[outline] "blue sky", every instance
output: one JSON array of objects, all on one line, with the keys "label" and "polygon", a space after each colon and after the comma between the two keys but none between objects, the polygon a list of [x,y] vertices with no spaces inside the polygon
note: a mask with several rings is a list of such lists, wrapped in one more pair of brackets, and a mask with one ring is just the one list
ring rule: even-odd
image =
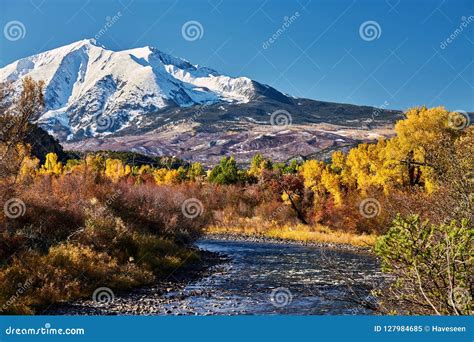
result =
[{"label": "blue sky", "polygon": [[[417,105],[437,106],[443,105],[452,110],[474,111],[474,0],[433,1],[422,0],[380,0],[376,1],[328,0],[322,1],[310,0],[164,0],[160,1],[142,0],[79,1],[37,0],[0,0],[0,22],[3,34],[0,38],[0,67],[17,59],[82,39],[97,36],[99,43],[113,50],[151,45],[197,64],[206,65],[226,74],[249,77],[295,96],[327,101],[379,106],[388,108],[405,109]],[[6,28],[13,21],[19,21],[25,28],[20,37],[7,37]],[[183,24],[197,21],[198,36],[183,36]],[[99,32],[106,27],[107,21],[111,24],[104,34]],[[368,27],[366,32],[360,27]]]}]

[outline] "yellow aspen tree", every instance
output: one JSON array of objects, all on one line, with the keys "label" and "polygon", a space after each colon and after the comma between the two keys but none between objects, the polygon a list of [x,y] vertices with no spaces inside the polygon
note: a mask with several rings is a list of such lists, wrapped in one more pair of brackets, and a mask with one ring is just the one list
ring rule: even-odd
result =
[{"label": "yellow aspen tree", "polygon": [[106,165],[105,161],[105,158],[102,156],[98,154],[88,154],[85,159],[85,163],[88,169],[89,170],[101,173],[106,171],[105,170]]},{"label": "yellow aspen tree", "polygon": [[305,186],[316,192],[320,192],[322,190],[321,183],[321,176],[323,171],[325,167],[324,163],[316,160],[306,160],[301,167],[300,172],[303,177]]},{"label": "yellow aspen tree", "polygon": [[153,171],[153,176],[155,180],[156,184],[166,184],[166,183],[165,179],[168,171],[166,168],[160,168],[162,169],[157,169]]},{"label": "yellow aspen tree", "polygon": [[165,184],[176,184],[180,182],[180,171],[176,170],[167,170],[167,173],[165,174],[164,181]]},{"label": "yellow aspen tree", "polygon": [[350,150],[347,157],[347,164],[350,168],[351,176],[356,182],[357,189],[358,189],[363,193],[361,194],[366,194],[367,190],[371,184],[371,174],[373,171],[372,161],[370,160],[369,153],[369,144],[364,143],[357,146],[357,147]]},{"label": "yellow aspen tree", "polygon": [[40,162],[38,158],[34,157],[25,157],[22,162],[19,175],[21,180],[24,180],[28,178],[35,176],[38,166]]},{"label": "yellow aspen tree", "polygon": [[269,170],[273,167],[272,166],[271,162],[264,157],[259,153],[258,153],[253,156],[248,172],[249,175],[254,177],[259,178],[264,170]]},{"label": "yellow aspen tree", "polygon": [[40,171],[41,174],[47,174],[60,175],[62,172],[63,167],[61,162],[58,162],[58,156],[54,153],[47,153],[45,162],[41,168]]},{"label": "yellow aspen tree", "polygon": [[328,166],[322,171],[321,178],[321,183],[329,193],[333,196],[335,206],[341,206],[343,202],[343,193],[341,187],[340,176],[332,172],[330,166]]},{"label": "yellow aspen tree", "polygon": [[114,182],[117,182],[122,178],[129,175],[131,173],[131,169],[129,165],[124,165],[121,160],[115,159],[107,159],[105,165],[105,175],[109,178]]}]

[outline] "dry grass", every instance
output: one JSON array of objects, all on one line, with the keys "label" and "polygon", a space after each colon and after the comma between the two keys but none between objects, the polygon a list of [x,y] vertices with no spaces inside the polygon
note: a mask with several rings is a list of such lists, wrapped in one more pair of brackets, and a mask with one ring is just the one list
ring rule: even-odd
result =
[{"label": "dry grass", "polygon": [[201,234],[202,227],[206,225],[210,214],[204,213],[192,221],[181,214],[183,200],[196,196],[193,186],[174,186],[172,197],[170,187],[151,184],[130,185],[125,181],[114,183],[99,175],[80,171],[58,176],[39,176],[16,187],[15,194],[24,204],[25,210],[24,215],[14,219],[2,214],[0,218],[0,227],[8,226],[9,230],[0,230],[0,258],[3,262],[0,268],[0,314],[33,314],[36,310],[52,303],[72,300],[82,297],[90,297],[96,288],[105,286],[117,291],[151,283],[170,274],[180,266],[195,261],[198,257],[197,251],[189,248],[188,243]]},{"label": "dry grass", "polygon": [[280,239],[292,241],[299,241],[309,243],[320,243],[343,244],[361,247],[373,246],[377,238],[375,234],[357,234],[349,232],[339,231],[333,230],[327,227],[319,225],[311,226],[299,225],[279,225],[275,222],[270,222],[262,220],[258,218],[252,218],[250,219],[242,219],[235,225],[229,225],[223,226],[215,225],[211,226],[206,229],[206,234],[226,234],[235,235],[256,236]]}]

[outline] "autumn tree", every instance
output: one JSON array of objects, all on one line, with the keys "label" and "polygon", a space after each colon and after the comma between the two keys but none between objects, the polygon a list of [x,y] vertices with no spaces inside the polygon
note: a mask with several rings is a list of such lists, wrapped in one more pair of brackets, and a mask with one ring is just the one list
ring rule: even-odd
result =
[{"label": "autumn tree", "polygon": [[63,167],[61,162],[58,162],[58,156],[54,153],[49,153],[46,155],[46,159],[40,170],[40,174],[59,175],[62,173]]},{"label": "autumn tree", "polygon": [[124,165],[122,161],[118,159],[106,159],[105,164],[105,175],[109,178],[114,182],[117,182],[122,178],[131,174],[131,169],[129,165]]},{"label": "autumn tree", "polygon": [[103,155],[96,153],[91,153],[86,155],[85,160],[85,166],[89,172],[90,171],[91,171],[99,173],[105,172],[106,166],[106,159]]},{"label": "autumn tree", "polygon": [[24,158],[29,155],[29,148],[25,143],[25,139],[28,133],[31,122],[37,119],[42,111],[44,106],[43,89],[43,82],[37,82],[29,77],[25,77],[22,82],[21,92],[18,96],[11,84],[4,84],[0,85],[0,175],[5,179],[11,179],[15,181],[18,174]]},{"label": "autumn tree", "polygon": [[194,162],[190,167],[187,173],[188,178],[193,181],[195,181],[201,179],[205,174],[204,168],[203,167],[201,163],[197,162]]},{"label": "autumn tree", "polygon": [[456,113],[451,113],[442,107],[429,108],[423,107],[417,107],[409,110],[406,114],[406,119],[398,121],[395,127],[396,136],[392,140],[391,157],[396,160],[403,162],[407,170],[406,174],[410,185],[414,185],[413,177],[418,177],[428,192],[433,192],[437,187],[439,178],[445,173],[449,165],[444,162],[453,151],[454,147],[454,142],[463,134],[463,130],[453,125],[452,121],[454,117],[462,114]]},{"label": "autumn tree", "polygon": [[341,177],[331,169],[329,165],[322,171],[321,178],[321,183],[327,191],[327,192],[333,196],[334,202],[336,206],[340,206],[343,202],[343,195],[344,195],[341,182]]},{"label": "autumn tree", "polygon": [[23,159],[19,175],[21,181],[31,180],[36,174],[37,172],[38,166],[40,162],[38,158],[34,157],[28,157],[28,156]]},{"label": "autumn tree", "polygon": [[310,189],[315,192],[320,192],[324,190],[321,183],[321,177],[322,173],[325,168],[325,166],[323,162],[315,160],[307,160],[301,167],[300,172],[304,180],[304,185]]},{"label": "autumn tree", "polygon": [[44,82],[40,81],[36,82],[31,77],[27,76],[22,81],[22,90],[18,97],[16,95],[10,84],[4,84],[0,85],[0,142],[13,145],[24,142],[26,134],[28,134],[29,124],[33,121],[37,119],[43,110],[44,106],[44,101],[43,90]]},{"label": "autumn tree", "polygon": [[371,187],[382,189],[387,193],[396,186],[401,183],[401,164],[397,157],[393,155],[390,148],[392,145],[384,139],[380,139],[377,143],[368,144],[366,143],[360,144],[355,148],[351,149],[348,154],[345,163],[347,170],[343,170],[343,179],[350,188],[353,184],[365,196],[367,192]]},{"label": "autumn tree", "polygon": [[248,174],[252,177],[256,177],[254,178],[258,179],[261,177],[263,170],[271,170],[272,168],[272,162],[261,155],[263,154],[257,153],[252,158],[250,166],[248,170]]},{"label": "autumn tree", "polygon": [[185,177],[186,173],[184,169],[182,169],[178,170],[174,169],[161,168],[159,169],[154,170],[153,174],[156,184],[177,184],[182,181],[183,177]]}]

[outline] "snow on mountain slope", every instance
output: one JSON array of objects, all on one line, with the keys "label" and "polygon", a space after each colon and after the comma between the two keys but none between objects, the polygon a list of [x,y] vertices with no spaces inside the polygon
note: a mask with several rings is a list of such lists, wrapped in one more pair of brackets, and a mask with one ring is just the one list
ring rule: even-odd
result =
[{"label": "snow on mountain slope", "polygon": [[46,112],[38,122],[51,133],[63,140],[92,136],[105,136],[121,130],[134,122],[139,124],[141,115],[169,107],[187,107],[199,104],[232,103],[248,103],[256,93],[256,82],[244,77],[234,78],[220,74],[209,68],[193,65],[182,59],[171,56],[152,47],[146,47],[120,51],[111,51],[99,45],[93,40],[83,40],[74,43],[19,60],[0,69],[0,82],[12,81],[18,87],[22,78],[28,75],[37,80],[44,80]]}]

